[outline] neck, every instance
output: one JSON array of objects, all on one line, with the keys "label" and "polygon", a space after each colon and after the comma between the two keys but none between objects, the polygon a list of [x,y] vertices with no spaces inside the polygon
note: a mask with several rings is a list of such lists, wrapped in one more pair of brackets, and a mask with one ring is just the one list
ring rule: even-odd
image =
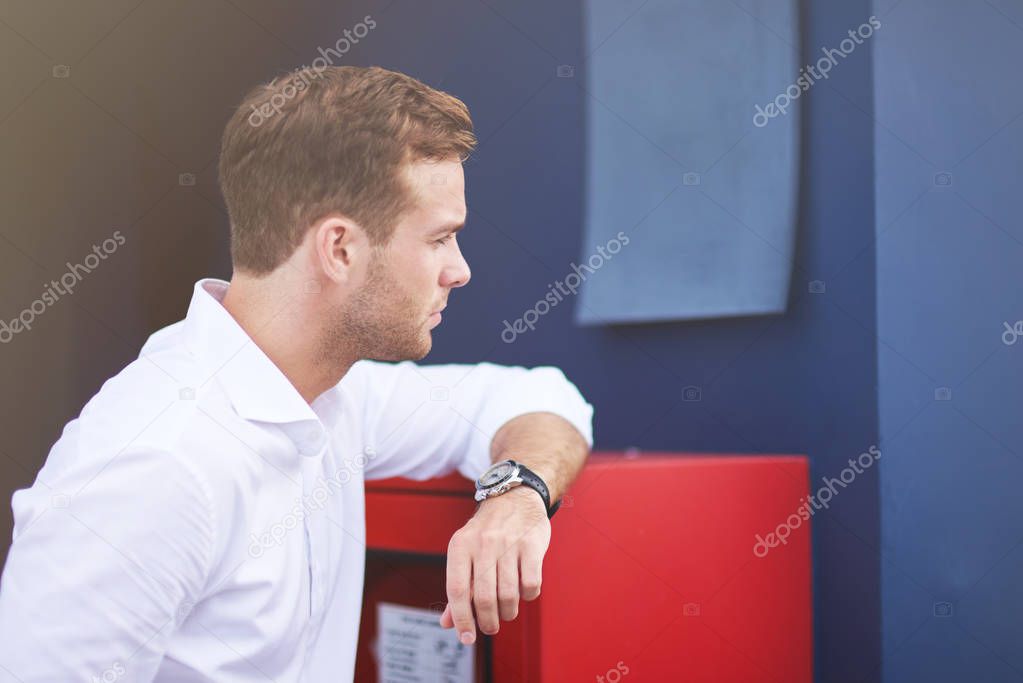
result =
[{"label": "neck", "polygon": [[258,347],[281,371],[306,402],[310,404],[320,395],[340,382],[356,359],[345,359],[346,354],[335,349],[326,354],[323,345],[323,324],[329,313],[315,303],[324,297],[309,295],[301,283],[288,283],[273,275],[258,279],[236,275],[232,279],[222,302],[223,306]]}]

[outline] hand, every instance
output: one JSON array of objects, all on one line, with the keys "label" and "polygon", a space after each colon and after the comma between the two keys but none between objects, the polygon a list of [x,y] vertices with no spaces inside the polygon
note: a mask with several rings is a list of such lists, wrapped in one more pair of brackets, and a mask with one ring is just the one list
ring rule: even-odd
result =
[{"label": "hand", "polygon": [[447,591],[448,603],[440,619],[442,628],[455,627],[463,644],[471,644],[476,638],[473,608],[480,629],[484,634],[493,635],[499,631],[499,620],[509,621],[517,617],[519,599],[532,600],[540,595],[542,561],[550,543],[551,527],[542,498],[529,487],[519,486],[503,494],[482,501],[475,515],[453,535],[448,547],[447,566]]}]

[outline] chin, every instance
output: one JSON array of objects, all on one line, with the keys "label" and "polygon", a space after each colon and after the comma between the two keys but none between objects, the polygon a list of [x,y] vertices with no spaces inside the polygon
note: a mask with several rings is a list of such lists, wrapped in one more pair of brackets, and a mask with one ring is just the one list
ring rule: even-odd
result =
[{"label": "chin", "polygon": [[426,357],[432,349],[432,336],[428,331],[419,349],[419,353],[413,358],[410,360],[420,360]]},{"label": "chin", "polygon": [[432,349],[432,337],[428,331],[424,336],[416,341],[416,342],[390,348],[377,354],[379,356],[373,360],[391,362],[398,362],[407,360],[418,361],[426,357]]}]

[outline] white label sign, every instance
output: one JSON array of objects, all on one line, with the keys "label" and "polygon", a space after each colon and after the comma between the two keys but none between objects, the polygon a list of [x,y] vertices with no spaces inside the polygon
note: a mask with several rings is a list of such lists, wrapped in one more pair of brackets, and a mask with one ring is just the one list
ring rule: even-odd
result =
[{"label": "white label sign", "polygon": [[379,664],[378,679],[380,683],[474,683],[475,645],[465,645],[460,642],[454,629],[443,629],[439,624],[440,612],[388,603],[377,603],[377,657]]}]

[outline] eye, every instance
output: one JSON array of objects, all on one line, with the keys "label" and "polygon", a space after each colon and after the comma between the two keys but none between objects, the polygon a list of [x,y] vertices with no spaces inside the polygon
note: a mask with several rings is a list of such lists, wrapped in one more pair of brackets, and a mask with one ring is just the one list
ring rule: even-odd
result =
[{"label": "eye", "polygon": [[449,241],[454,237],[453,233],[449,234],[442,238],[434,241],[436,242],[433,243],[441,245],[445,244]]}]

